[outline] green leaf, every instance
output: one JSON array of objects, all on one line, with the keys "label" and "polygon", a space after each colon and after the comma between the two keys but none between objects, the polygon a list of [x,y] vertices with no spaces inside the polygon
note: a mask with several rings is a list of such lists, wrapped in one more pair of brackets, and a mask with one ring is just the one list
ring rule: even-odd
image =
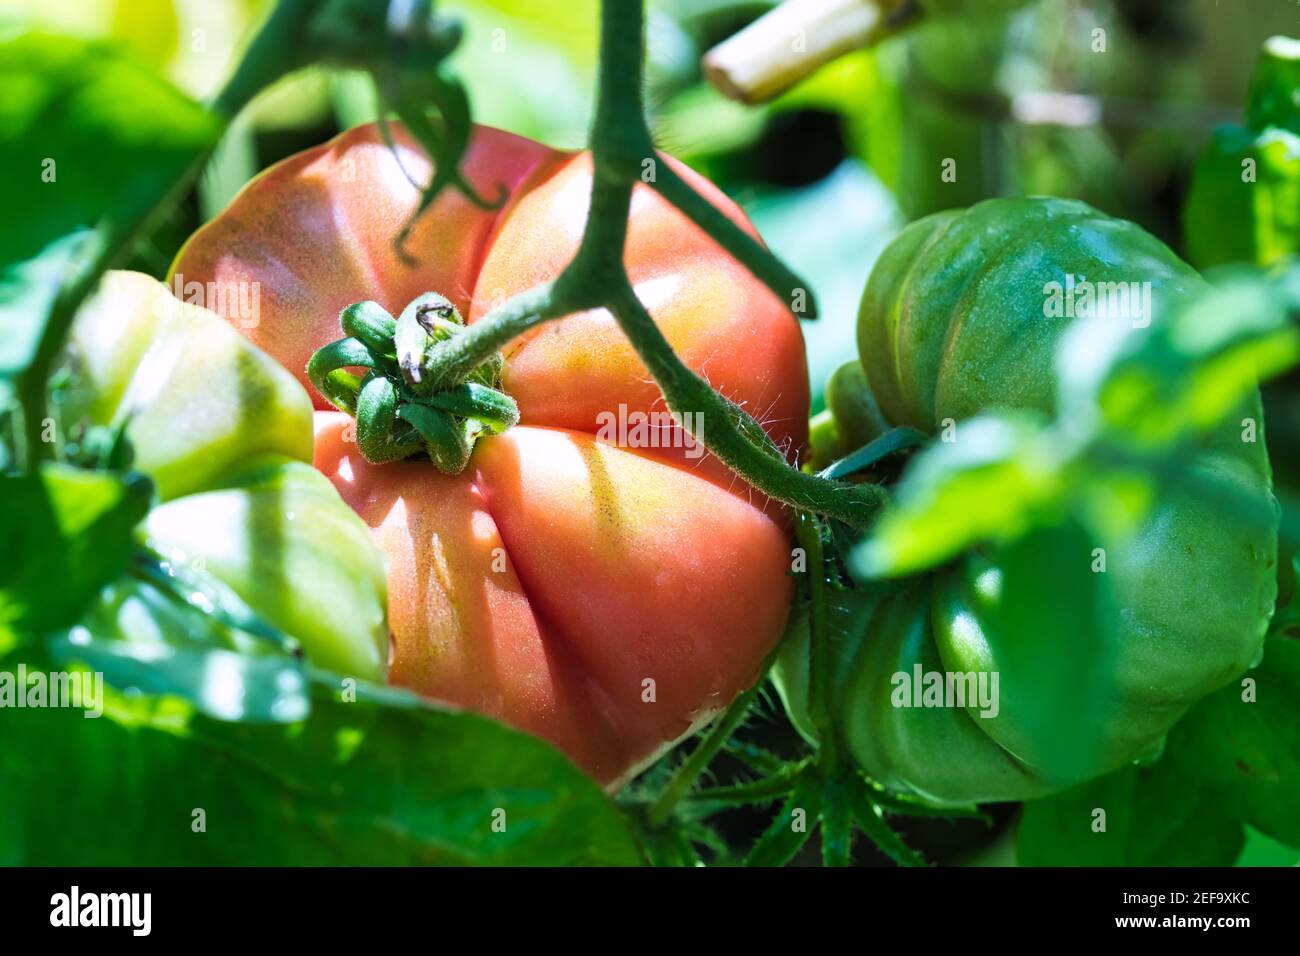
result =
[{"label": "green leaf", "polygon": [[102,236],[89,230],[77,230],[53,241],[35,257],[0,268],[0,409],[12,401],[19,379],[32,363],[59,295],[93,260],[100,247]]},{"label": "green leaf", "polygon": [[194,705],[200,713],[219,719],[261,722],[292,722],[305,718],[310,707],[304,663],[299,643],[261,618],[217,577],[198,567],[172,564],[137,546],[128,572],[99,592],[75,627],[46,641],[46,648],[57,662],[80,661],[103,675],[109,684],[121,692],[176,696]]},{"label": "green leaf", "polygon": [[[1300,703],[1300,640],[1275,634],[1266,639],[1263,663],[1238,681],[1200,702],[1170,735],[1164,759],[1214,790],[1224,812],[1255,827],[1262,833],[1289,846],[1300,848]],[[1255,700],[1243,700],[1249,692],[1255,695]]]},{"label": "green leaf", "polygon": [[1026,804],[1017,837],[1017,862],[1024,866],[1228,866],[1238,856],[1244,841],[1241,823],[1225,813],[1212,792],[1198,786],[1198,782],[1162,765],[1146,769],[1130,767],[1056,796]]},{"label": "green leaf", "polygon": [[868,539],[854,551],[850,563],[855,574],[867,578],[902,576],[940,564],[981,540],[1013,540],[1060,500],[1064,489],[1060,455],[1036,420],[1030,418],[988,415],[971,419],[955,426],[954,440],[937,442],[915,456],[898,488],[895,507],[884,514]]},{"label": "green leaf", "polygon": [[1221,422],[1255,393],[1260,383],[1300,361],[1300,332],[1288,320],[1285,288],[1250,269],[1224,277],[1220,285],[1177,305],[1167,320],[1139,330],[1108,319],[1098,318],[1076,323],[1065,336],[1058,354],[1061,416],[1077,429],[1088,427],[1110,439],[1146,450],[1164,450],[1203,433]]},{"label": "green leaf", "polygon": [[1247,826],[1245,845],[1235,864],[1240,867],[1280,866],[1291,867],[1300,866],[1300,848],[1292,848],[1270,839],[1252,828]]},{"label": "green leaf", "polygon": [[70,636],[55,638],[48,644],[51,655],[60,663],[80,662],[102,675],[109,685],[120,691],[159,695],[169,694],[189,702],[201,713],[217,719],[233,721],[290,723],[307,717],[310,707],[306,677],[301,660],[276,654],[246,654],[215,646],[169,644],[162,641],[80,640],[89,636],[88,632],[75,628]]},{"label": "green leaf", "polygon": [[666,828],[650,831],[641,837],[649,861],[653,867],[694,867],[704,865],[691,841],[690,837],[681,826],[675,823]]},{"label": "green leaf", "polygon": [[0,647],[6,631],[44,632],[72,625],[95,594],[125,568],[132,544],[132,529],[145,513],[150,502],[151,484],[141,476],[86,471],[51,463],[34,475],[0,475],[0,551],[9,557],[0,568]]},{"label": "green leaf", "polygon": [[[1027,804],[1018,837],[1018,860],[1028,865],[1231,865],[1243,849],[1245,824],[1277,843],[1300,849],[1300,703],[1300,641],[1273,634],[1268,640],[1261,666],[1197,704],[1170,733],[1162,759],[1152,766],[1130,767],[1055,797]],[[1105,832],[1094,832],[1095,810],[1105,810]],[[1249,680],[1257,698],[1242,699]]]},{"label": "green leaf", "polygon": [[984,718],[998,743],[1023,759],[1044,776],[1063,781],[1081,780],[1095,774],[1104,758],[1101,748],[1106,738],[1105,709],[1095,703],[1112,699],[1115,693],[1113,665],[1118,650],[1114,642],[1121,629],[1109,575],[1094,567],[1096,539],[1077,523],[1068,522],[1052,527],[1037,528],[1009,545],[991,550],[987,562],[976,556],[937,584],[936,600],[974,609],[983,641],[963,642],[957,617],[943,657],[948,670],[991,671],[996,677],[997,715]]},{"label": "green leaf", "polygon": [[882,852],[900,866],[922,867],[927,865],[925,859],[918,853],[906,845],[884,819],[881,808],[865,779],[858,778],[849,785],[847,794],[855,821]]},{"label": "green leaf", "polygon": [[[48,365],[80,301],[113,254],[121,250],[206,150],[215,144],[222,122],[111,45],[0,27],[0,88],[6,92],[0,107],[0,179],[6,183],[6,214],[15,226],[0,234],[0,408],[14,400],[15,380],[26,372],[34,378],[24,391],[24,412],[35,419]],[[95,227],[96,244],[66,238]],[[28,421],[23,434],[32,435]]]},{"label": "green leaf", "polygon": [[742,763],[752,771],[758,774],[767,776],[779,773],[786,767],[786,761],[774,753],[747,741],[732,736],[724,743],[723,750],[730,756]]},{"label": "green leaf", "polygon": [[135,227],[204,152],[214,145],[221,129],[221,121],[113,46],[34,32],[0,32],[0,88],[6,91],[0,110],[0,179],[6,183],[6,215],[9,222],[22,225],[0,233],[0,266],[23,261],[74,229],[108,221],[117,235]]},{"label": "green leaf", "polygon": [[0,865],[380,865],[403,864],[486,865],[637,865],[643,861],[626,821],[596,785],[548,745],[475,714],[441,712],[410,694],[361,684],[356,701],[344,702],[340,685],[312,683],[312,717],[300,723],[281,725],[215,722],[174,698],[130,697],[106,689],[104,717],[87,720],[80,711],[53,709],[0,709]]},{"label": "green leaf", "polygon": [[866,792],[869,801],[886,814],[915,818],[950,819],[971,819],[978,820],[991,827],[993,823],[993,818],[973,804],[966,806],[935,806],[917,798],[902,794],[896,794],[877,786],[869,786]]},{"label": "green leaf", "polygon": [[706,788],[689,794],[687,811],[692,818],[708,815],[722,809],[750,804],[769,804],[787,795],[796,783],[799,775],[803,770],[804,763],[787,765],[770,776],[747,782],[724,786]]},{"label": "green leaf", "polygon": [[822,790],[821,780],[815,774],[809,773],[801,777],[795,788],[743,861],[743,865],[750,867],[765,867],[782,866],[789,862],[810,838],[821,816]]}]

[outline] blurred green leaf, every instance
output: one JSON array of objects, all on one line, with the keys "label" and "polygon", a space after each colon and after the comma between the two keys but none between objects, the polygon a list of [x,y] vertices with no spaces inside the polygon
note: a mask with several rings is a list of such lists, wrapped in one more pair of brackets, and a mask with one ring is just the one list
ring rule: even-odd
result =
[{"label": "blurred green leaf", "polygon": [[104,678],[115,689],[153,695],[169,694],[191,702],[200,713],[220,720],[287,723],[301,720],[309,713],[309,696],[301,661],[280,655],[255,655],[209,646],[91,639],[88,631],[78,629],[68,638],[58,638],[50,643],[50,652],[58,662],[80,661]]},{"label": "blurred green leaf", "polygon": [[1246,827],[1246,838],[1245,845],[1235,864],[1242,867],[1281,866],[1291,867],[1300,866],[1300,848],[1288,847],[1261,834],[1252,827]]},{"label": "blurred green leaf", "polygon": [[[1273,634],[1268,640],[1261,666],[1197,704],[1170,733],[1163,757],[1153,766],[1127,768],[1058,796],[1027,804],[1018,837],[1018,859],[1024,865],[1230,865],[1242,850],[1245,824],[1281,844],[1300,850],[1300,723],[1296,719],[1296,703],[1300,698],[1300,641]],[[1093,832],[1093,816],[1095,808],[1106,810],[1106,832]],[[1244,699],[1249,681],[1256,699]]]},{"label": "blurred green leaf", "polygon": [[6,213],[10,222],[23,224],[0,235],[0,266],[23,261],[75,229],[107,221],[118,234],[129,232],[149,213],[198,157],[217,142],[220,120],[111,46],[44,34],[0,32],[0,86],[6,93],[0,104],[0,178],[8,184]]},{"label": "blurred green leaf", "polygon": [[47,631],[72,625],[95,593],[124,569],[132,542],[132,529],[143,516],[150,502],[151,484],[141,476],[87,471],[50,463],[34,474],[0,476],[0,550],[9,557],[0,570],[0,646],[6,631]]},{"label": "blurred green leaf", "polygon": [[1026,804],[1017,837],[1016,861],[1023,866],[1228,866],[1238,856],[1244,841],[1241,825],[1217,805],[1215,798],[1183,775],[1156,767],[1152,771],[1130,767],[1056,796]]},{"label": "blurred green leaf", "polygon": [[[1216,793],[1225,813],[1278,841],[1300,849],[1300,722],[1296,715],[1300,694],[1300,639],[1273,634],[1267,640],[1262,664],[1244,677],[1198,704],[1171,734],[1164,759],[1193,775]],[[1255,700],[1243,700],[1248,690],[1254,694]]]},{"label": "blurred green leaf", "polygon": [[1060,504],[1065,491],[1063,464],[1050,432],[1029,416],[978,416],[953,427],[954,440],[937,442],[914,457],[897,490],[895,505],[877,522],[870,537],[855,550],[850,561],[855,574],[868,578],[902,576],[942,563],[979,541],[1011,540],[1031,527],[1042,514]]},{"label": "blurred green leaf", "polygon": [[52,311],[62,291],[77,274],[87,269],[101,248],[102,236],[89,230],[77,230],[52,242],[35,257],[0,267],[0,409],[12,400],[20,378],[31,364],[44,334]]},{"label": "blurred green leaf", "polygon": [[627,822],[595,785],[548,745],[475,714],[438,711],[409,693],[360,685],[356,701],[346,702],[339,684],[322,677],[312,684],[311,718],[299,723],[279,725],[215,722],[174,698],[129,697],[107,689],[104,717],[89,720],[79,711],[59,708],[0,710],[0,865],[573,865],[638,865],[642,859]]},{"label": "blurred green leaf", "polygon": [[1111,439],[1153,450],[1172,446],[1211,429],[1256,392],[1259,383],[1300,361],[1300,332],[1288,318],[1288,306],[1282,286],[1260,275],[1249,273],[1230,277],[1189,300],[1175,305],[1171,315],[1147,328],[1131,328],[1126,323],[1099,317],[1074,323],[1063,340],[1058,355],[1061,415],[1077,429],[1082,425],[1104,432]]},{"label": "blurred green leaf", "polygon": [[304,665],[297,643],[263,621],[216,577],[192,567],[174,567],[137,552],[129,572],[102,589],[75,627],[46,641],[50,654],[59,662],[78,660],[88,664],[120,692],[169,695],[191,702],[200,713],[217,719],[284,723],[303,719],[310,710]]}]

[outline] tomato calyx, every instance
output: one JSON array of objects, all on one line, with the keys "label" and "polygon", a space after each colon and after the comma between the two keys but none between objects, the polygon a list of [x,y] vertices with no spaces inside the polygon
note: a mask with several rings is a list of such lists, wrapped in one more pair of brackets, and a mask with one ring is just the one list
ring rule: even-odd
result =
[{"label": "tomato calyx", "polygon": [[354,303],[340,312],[340,326],[346,336],[316,351],[306,368],[313,385],[328,402],[356,419],[357,446],[368,462],[378,464],[425,454],[442,473],[458,474],[467,466],[475,441],[483,434],[499,434],[519,421],[516,402],[498,386],[505,361],[498,351],[474,368],[463,381],[448,383],[427,363],[431,347],[464,332],[466,327],[456,307],[439,293],[427,292],[413,300],[397,319],[372,300]]}]

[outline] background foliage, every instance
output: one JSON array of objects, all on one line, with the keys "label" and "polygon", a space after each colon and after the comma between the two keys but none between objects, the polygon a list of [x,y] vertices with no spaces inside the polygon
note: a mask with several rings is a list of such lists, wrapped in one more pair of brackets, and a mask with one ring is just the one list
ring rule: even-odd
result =
[{"label": "background foliage", "polygon": [[[877,254],[903,224],[923,214],[997,195],[1044,194],[1080,197],[1109,214],[1135,220],[1187,257],[1182,208],[1198,158],[1217,125],[1242,122],[1248,81],[1261,41],[1274,33],[1296,33],[1300,15],[1290,1],[1040,0],[1007,17],[935,22],[838,61],[762,108],[739,107],[701,81],[699,56],[771,4],[728,0],[655,0],[649,4],[648,102],[658,143],[714,179],[746,208],[773,250],[814,285],[823,317],[805,327],[816,411],[827,375],[854,351],[854,321],[862,285]],[[336,680],[313,674],[310,722],[266,725],[227,724],[201,716],[181,700],[114,694],[105,719],[87,722],[59,711],[6,712],[0,755],[0,862],[423,862],[636,863],[663,850],[631,821],[549,747],[476,717],[444,713],[405,695],[363,687],[361,704],[338,705]],[[98,254],[90,241],[66,238],[92,208],[133,236],[127,266],[162,277],[181,242],[261,168],[376,114],[373,84],[362,73],[314,68],[279,81],[224,131],[198,104],[221,88],[269,0],[6,0],[1,6],[0,181],[16,183],[40,155],[75,155],[84,168],[60,171],[83,186],[57,195],[6,191],[12,221],[27,224],[0,241],[0,381],[15,389],[35,345],[3,325],[21,310],[48,306],[65,280]],[[1300,789],[1300,746],[1293,712],[1260,707],[1257,726],[1236,727],[1212,696],[1176,728],[1159,763],[1122,771],[1049,801],[988,807],[974,818],[893,817],[891,824],[929,860],[948,863],[1291,864],[1300,860],[1294,797]],[[462,17],[467,33],[450,64],[469,88],[475,119],[567,148],[585,143],[595,76],[598,25],[595,1],[484,0],[441,5]],[[65,483],[85,480],[50,470],[39,483],[6,476],[0,508],[10,549],[24,548],[23,536],[81,538],[89,552],[57,571],[36,564],[0,572],[0,670],[44,654],[20,642],[31,616],[68,602],[67,581],[89,593],[105,580],[98,560],[120,548],[139,508],[138,488],[106,476],[70,498]],[[1283,508],[1282,565],[1289,568],[1300,538],[1300,377],[1294,371],[1265,387],[1269,445]],[[803,745],[774,700],[766,697],[710,772],[720,784],[759,774],[766,753],[797,758]],[[760,839],[772,816],[762,805],[726,809],[690,835],[720,861]],[[1300,700],[1296,641],[1275,635],[1258,680],[1280,698]],[[216,146],[196,184],[144,223],[151,183],[170,181],[197,153]],[[1073,821],[1098,804],[1124,807],[1115,820],[1133,839],[1098,847]],[[1264,801],[1233,772],[1244,763],[1281,786],[1282,800]],[[861,839],[854,862],[886,866],[890,855]],[[497,807],[510,814],[509,841],[482,830]],[[210,838],[190,831],[191,808],[208,807]],[[956,157],[958,182],[939,181],[938,162]],[[115,835],[104,839],[104,808],[115,812]],[[14,516],[33,513],[45,523],[33,532]],[[56,574],[65,583],[57,596],[40,588]],[[794,862],[815,863],[819,848],[808,845]],[[1106,52],[1091,49],[1097,28],[1106,31]],[[667,774],[667,764],[649,772],[645,789]],[[190,781],[183,799],[168,783]],[[51,33],[17,35],[33,24]]]}]

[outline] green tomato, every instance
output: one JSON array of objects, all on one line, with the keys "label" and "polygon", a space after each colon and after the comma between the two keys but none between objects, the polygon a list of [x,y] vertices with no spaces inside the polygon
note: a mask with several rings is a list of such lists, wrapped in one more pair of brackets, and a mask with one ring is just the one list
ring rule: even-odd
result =
[{"label": "green tomato", "polygon": [[809,441],[812,448],[811,464],[818,470],[867,444],[885,431],[888,427],[873,396],[860,363],[856,359],[839,366],[827,380],[825,392],[827,408],[811,420]]},{"label": "green tomato", "polygon": [[312,663],[338,672],[382,681],[386,672],[388,640],[383,601],[386,590],[384,568],[365,524],[339,497],[330,480],[306,463],[274,457],[251,463],[245,471],[230,476],[220,486],[163,503],[148,513],[140,531],[143,542],[153,551],[179,564],[199,563],[226,584],[270,624],[303,640]]},{"label": "green tomato", "polygon": [[[132,453],[132,467],[152,477],[160,499],[137,529],[138,542],[167,561],[205,571],[224,583],[262,619],[298,640],[312,663],[352,676],[382,681],[386,673],[388,642],[384,564],[363,522],[340,498],[330,482],[311,466],[313,415],[309,397],[291,374],[258,350],[218,315],[174,299],[164,285],[140,273],[110,272],[77,317],[69,337],[62,418],[70,430],[89,425],[124,428]],[[183,640],[190,625],[156,588],[127,575],[106,590],[84,623],[96,635],[136,640]]]},{"label": "green tomato", "polygon": [[175,299],[163,284],[143,274],[119,271],[106,274],[96,295],[84,305],[69,335],[68,356],[73,383],[67,391],[67,422],[106,426],[124,425],[133,451],[133,467],[149,475],[164,501],[208,487],[225,472],[257,454],[275,454],[310,462],[312,451],[312,405],[309,397],[290,374],[210,311]]},{"label": "green tomato", "polygon": [[[1016,409],[1051,415],[1056,411],[1054,356],[1062,335],[1075,319],[1049,304],[1049,283],[1150,283],[1127,300],[1107,298],[1115,321],[1160,322],[1162,310],[1203,285],[1199,276],[1158,241],[1131,223],[1112,219],[1079,202],[1051,199],[994,200],[921,219],[904,230],[878,260],[863,297],[858,328],[862,369],[887,423],[938,434],[983,411]],[[1166,732],[1197,699],[1235,679],[1258,661],[1275,598],[1278,512],[1263,437],[1244,440],[1240,419],[1263,420],[1257,395],[1203,442],[1186,469],[1197,481],[1182,482],[1161,497],[1135,534],[1101,540],[1119,612],[1103,645],[1114,648],[1110,688],[1079,715],[1098,723],[1101,740],[1085,779],[1157,751]],[[993,620],[1006,620],[997,548],[987,547],[904,585],[832,601],[836,678],[830,701],[833,716],[853,756],[872,778],[939,803],[1027,799],[1079,782],[1047,775],[1026,729],[1027,711],[1007,698],[994,718],[976,716],[974,708],[902,708],[891,705],[892,677],[921,664],[925,671],[996,673],[1002,669],[988,631]],[[775,671],[776,681],[796,724],[808,735],[806,639],[789,642]]]}]

